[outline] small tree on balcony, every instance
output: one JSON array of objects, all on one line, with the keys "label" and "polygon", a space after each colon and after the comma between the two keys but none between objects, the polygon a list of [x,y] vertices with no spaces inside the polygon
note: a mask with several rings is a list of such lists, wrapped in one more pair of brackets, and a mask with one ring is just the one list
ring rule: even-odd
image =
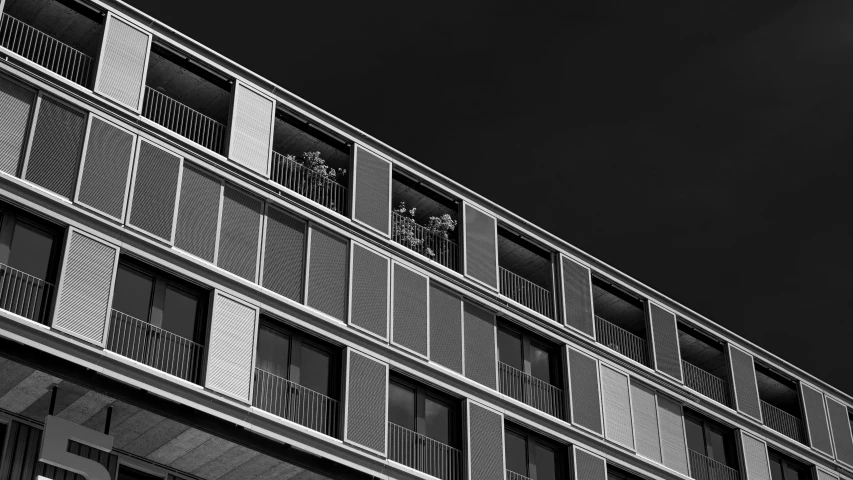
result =
[{"label": "small tree on balcony", "polygon": [[454,231],[457,225],[457,221],[452,219],[448,213],[439,217],[433,216],[429,217],[427,224],[422,226],[418,224],[414,217],[417,208],[407,210],[404,202],[400,202],[398,208],[392,210],[400,216],[393,223],[393,234],[395,239],[412,250],[421,251],[430,258],[434,258],[437,253],[442,253],[446,247],[443,242],[437,242],[433,245],[438,251],[431,247],[421,248],[427,240],[424,236],[418,235],[419,227],[423,227],[427,232],[440,239],[449,240],[449,232]]},{"label": "small tree on balcony", "polygon": [[314,174],[306,179],[302,179],[303,187],[308,187],[321,197],[330,197],[329,199],[331,208],[335,208],[333,191],[334,183],[339,183],[338,178],[346,175],[346,170],[341,168],[336,169],[327,165],[325,160],[321,158],[321,152],[318,151],[314,152],[305,152],[299,157],[289,154],[284,156],[284,160],[304,166]]}]

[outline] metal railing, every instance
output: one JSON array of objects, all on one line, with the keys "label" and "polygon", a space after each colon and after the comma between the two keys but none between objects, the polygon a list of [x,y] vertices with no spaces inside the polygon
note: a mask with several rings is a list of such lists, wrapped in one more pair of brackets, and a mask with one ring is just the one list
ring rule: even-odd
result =
[{"label": "metal railing", "polygon": [[142,116],[182,136],[219,154],[223,154],[225,137],[227,129],[225,125],[146,85]]},{"label": "metal railing", "polygon": [[726,383],[723,379],[704,370],[686,361],[682,361],[682,365],[684,376],[684,380],[685,386],[706,396],[724,405],[729,406],[729,397]]},{"label": "metal railing", "polygon": [[596,335],[596,341],[617,352],[635,361],[644,365],[649,366],[648,350],[647,342],[643,339],[636,335],[596,315],[595,317]]},{"label": "metal railing", "polygon": [[345,186],[325,177],[280,153],[273,151],[270,178],[275,182],[290,190],[342,215],[346,215],[347,190]]},{"label": "metal railing", "polygon": [[563,390],[546,382],[534,377],[499,361],[499,367],[500,393],[522,402],[559,419],[565,419]]},{"label": "metal railing", "polygon": [[204,350],[202,345],[141,320],[113,309],[111,319],[109,334],[106,349],[169,374],[194,383],[200,383],[200,373]]},{"label": "metal railing", "polygon": [[253,402],[253,406],[298,424],[332,437],[338,438],[338,429],[340,406],[338,401],[327,396],[264,370],[256,368]]},{"label": "metal railing", "polygon": [[689,450],[690,468],[691,478],[698,480],[740,480],[740,476],[738,471],[726,465],[716,461],[694,450]]},{"label": "metal railing", "polygon": [[455,271],[458,271],[458,245],[453,241],[433,232],[421,225],[415,223],[414,219],[406,217],[392,210],[392,240],[406,247],[411,250]]},{"label": "metal railing", "polygon": [[49,303],[54,285],[4,264],[0,264],[0,309],[5,310],[45,325],[48,324]]},{"label": "metal railing", "polygon": [[0,46],[5,48],[47,69],[80,85],[88,87],[94,64],[94,60],[89,56],[41,31],[3,12],[0,22]]},{"label": "metal railing", "polygon": [[767,426],[780,433],[801,443],[805,444],[805,438],[802,420],[762,400],[760,400],[763,422]]},{"label": "metal railing", "polygon": [[552,294],[549,290],[538,285],[500,266],[500,293],[504,296],[541,314],[549,318],[553,318],[553,299]]},{"label": "metal railing", "polygon": [[506,480],[532,480],[531,478],[512,471],[507,469],[506,472]]},{"label": "metal railing", "polygon": [[388,429],[389,444],[388,449],[388,459],[440,479],[445,480],[462,480],[462,454],[460,450],[393,423],[389,422]]}]

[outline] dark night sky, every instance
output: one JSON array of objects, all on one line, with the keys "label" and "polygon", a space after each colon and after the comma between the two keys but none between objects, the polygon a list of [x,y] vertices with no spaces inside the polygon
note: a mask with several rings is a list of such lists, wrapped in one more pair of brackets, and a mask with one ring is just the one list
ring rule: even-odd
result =
[{"label": "dark night sky", "polygon": [[129,1],[134,6],[658,290],[849,393],[853,393],[851,298],[851,160],[853,151],[853,3],[846,0],[749,0],[552,2],[478,0],[463,2],[221,2],[210,0]]}]

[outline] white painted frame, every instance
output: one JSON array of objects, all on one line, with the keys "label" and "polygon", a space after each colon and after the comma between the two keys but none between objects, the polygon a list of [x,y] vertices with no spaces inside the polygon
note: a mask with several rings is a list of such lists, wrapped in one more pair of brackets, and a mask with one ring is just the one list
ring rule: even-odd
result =
[{"label": "white painted frame", "polygon": [[[824,392],[820,389],[807,382],[797,379],[798,387],[798,393],[801,410],[803,414],[803,422],[806,432],[809,447],[820,455],[834,460],[836,455],[834,441],[832,437],[832,430],[826,405],[826,400]],[[823,408],[823,415],[826,422],[826,427],[829,438],[831,452],[827,453],[817,449],[814,445],[812,434],[812,426],[809,418],[807,406],[803,392],[804,388],[810,388],[822,397],[820,406]]]},{"label": "white painted frame", "polygon": [[[746,417],[757,421],[763,425],[763,414],[761,411],[760,398],[757,385],[757,378],[755,374],[755,363],[754,356],[750,353],[731,343],[727,343],[727,349],[726,356],[728,371],[731,380],[732,390],[731,396],[733,401],[735,411]],[[734,373],[734,366],[731,360],[731,351],[736,350],[749,356],[752,360],[752,365],[753,377],[755,380],[755,393],[758,403],[759,418],[754,418],[743,411],[740,406],[737,393],[738,387]]]},{"label": "white painted frame", "polygon": [[[263,176],[268,179],[271,177],[271,165],[273,142],[274,138],[275,116],[277,105],[276,99],[263,92],[250,83],[243,81],[239,79],[235,79],[232,91],[231,108],[229,114],[229,120],[226,126],[228,130],[224,155],[233,163],[239,165],[249,171]],[[234,112],[238,107],[240,99],[239,96],[240,86],[252,92],[271,102],[270,127],[267,148],[267,152],[264,172],[259,172],[233,159],[231,155],[231,149],[233,145],[234,135],[234,130],[233,126],[234,118]]]},{"label": "white painted frame", "polygon": [[[560,300],[559,305],[561,308],[562,320],[561,324],[570,331],[579,334],[596,342],[596,331],[595,316],[594,299],[592,291],[592,270],[589,266],[570,256],[561,252],[558,254],[559,260],[559,270]],[[576,328],[568,324],[566,316],[567,306],[566,307],[564,261],[572,262],[587,270],[588,285],[590,296],[590,310],[592,331],[591,335]]]},{"label": "white painted frame", "polygon": [[829,415],[829,402],[834,401],[846,409],[848,414],[848,420],[845,424],[847,428],[846,432],[842,431],[841,434],[847,433],[853,442],[853,426],[849,420],[850,406],[845,402],[832,395],[824,392],[825,406],[827,419],[830,429],[830,436],[832,443],[836,460],[843,465],[847,466],[848,468],[853,469],[853,465],[850,464],[838,458],[838,449],[835,440],[835,429]]},{"label": "white painted frame", "polygon": [[[648,342],[651,346],[651,353],[653,365],[653,369],[657,372],[666,376],[678,383],[684,384],[684,375],[680,349],[680,341],[678,333],[678,327],[677,314],[664,306],[650,299],[647,300],[648,310],[648,319],[649,335]],[[651,310],[652,304],[662,310],[667,314],[672,315],[673,326],[675,330],[675,336],[676,348],[678,355],[678,365],[681,378],[677,378],[659,369],[658,366],[656,346],[654,331],[654,325],[655,321]]]},{"label": "white painted frame", "polygon": [[[256,368],[257,354],[257,341],[258,337],[260,308],[253,304],[226,291],[217,289],[212,292],[213,300],[210,310],[211,314],[208,328],[204,367],[205,371],[203,377],[204,383],[203,387],[210,390],[221,394],[252,406],[254,395],[254,373]],[[251,358],[247,398],[242,398],[213,386],[209,385],[209,378],[208,371],[210,368],[210,361],[212,353],[211,344],[211,340],[213,324],[215,320],[214,315],[216,311],[216,305],[220,297],[240,304],[254,311],[254,322],[252,343],[251,352],[252,350]]]},{"label": "white painted frame", "polygon": [[[618,366],[600,360],[598,369],[599,379],[598,378],[600,392],[603,429],[602,428],[604,439],[634,452],[636,452],[637,443],[635,423],[634,418],[633,401],[631,386],[631,374]],[[631,427],[632,445],[630,446],[619,443],[609,437],[608,432],[606,416],[605,401],[603,390],[603,382],[602,373],[603,367],[625,377],[628,402],[628,412],[631,422]]]},{"label": "white painted frame", "polygon": [[[145,91],[148,70],[153,40],[153,34],[144,26],[132,20],[119,15],[108,9],[104,24],[104,30],[99,51],[95,73],[95,80],[92,91],[113,104],[118,105],[137,114],[141,114],[144,103]],[[135,107],[126,105],[114,99],[103,92],[99,90],[100,84],[104,55],[111,25],[113,21],[118,21],[122,22],[144,34],[147,38],[146,54],[144,60],[139,96]]]}]

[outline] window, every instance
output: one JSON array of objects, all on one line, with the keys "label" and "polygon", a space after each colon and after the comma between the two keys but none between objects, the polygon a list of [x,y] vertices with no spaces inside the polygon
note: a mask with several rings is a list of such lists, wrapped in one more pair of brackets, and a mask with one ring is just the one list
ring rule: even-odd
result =
[{"label": "window", "polygon": [[126,465],[120,465],[117,480],[163,480],[164,476],[150,474],[133,468]]},{"label": "window", "polygon": [[607,466],[607,476],[608,480],[640,480],[640,477],[637,476],[613,466],[609,464]]},{"label": "window", "polygon": [[725,427],[692,412],[685,411],[685,425],[687,436],[688,448],[710,459],[734,469],[738,469],[738,465],[733,434],[731,430]]},{"label": "window", "polygon": [[558,418],[564,418],[562,393],[560,389],[561,375],[559,356],[556,346],[507,324],[501,323],[498,329],[498,337],[500,390],[502,394],[523,402]]},{"label": "window", "polygon": [[6,439],[6,431],[7,427],[5,423],[0,423],[0,459],[4,458],[3,455],[4,448]]},{"label": "window", "polygon": [[805,465],[797,461],[783,455],[773,450],[769,450],[771,473],[771,480],[811,480],[810,469]]},{"label": "window", "polygon": [[528,238],[499,225],[497,229],[499,275],[500,275],[500,294],[534,311],[551,319],[555,319],[553,294],[554,276],[552,253],[548,250],[534,243]]},{"label": "window", "polygon": [[618,285],[612,283],[608,280],[592,275],[592,286],[593,304],[595,319],[596,341],[612,350],[646,366],[650,365],[646,340],[646,316],[645,312],[646,304],[644,300]]},{"label": "window", "polygon": [[506,467],[508,471],[536,480],[556,480],[563,477],[564,448],[551,442],[513,426],[505,429],[505,445]]}]

